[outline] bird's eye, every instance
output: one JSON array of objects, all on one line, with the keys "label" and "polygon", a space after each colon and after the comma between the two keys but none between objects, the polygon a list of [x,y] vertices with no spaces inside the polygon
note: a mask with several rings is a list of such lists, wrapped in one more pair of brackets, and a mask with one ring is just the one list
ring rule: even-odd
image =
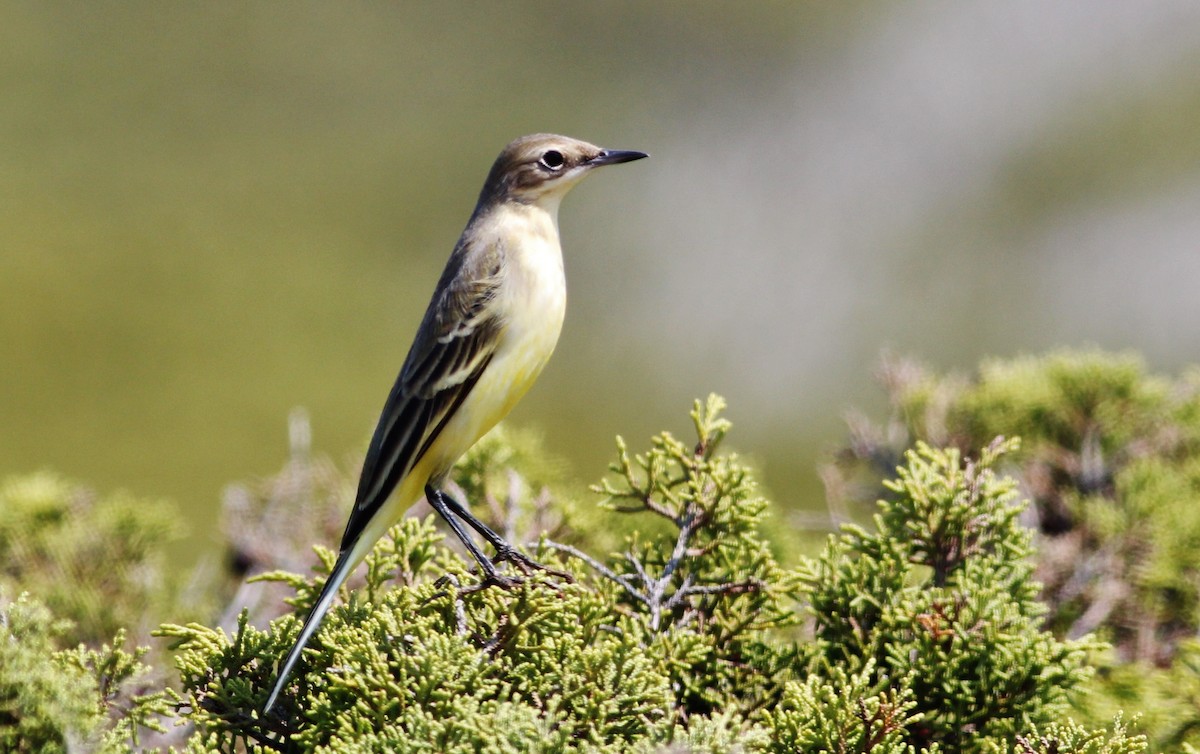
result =
[{"label": "bird's eye", "polygon": [[564,164],[564,157],[559,151],[553,150],[549,150],[543,154],[539,162],[540,165],[551,170],[559,170]]}]

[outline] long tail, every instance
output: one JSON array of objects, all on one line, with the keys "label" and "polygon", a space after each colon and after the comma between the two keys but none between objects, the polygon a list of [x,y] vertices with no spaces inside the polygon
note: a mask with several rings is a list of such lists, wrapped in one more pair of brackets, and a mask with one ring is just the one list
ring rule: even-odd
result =
[{"label": "long tail", "polygon": [[277,679],[263,710],[263,714],[268,713],[275,704],[304,648],[319,627],[336,597],[339,588],[374,545],[374,540],[361,537],[349,548],[341,552],[330,575],[322,589],[317,600],[305,621],[296,642],[279,668]]}]

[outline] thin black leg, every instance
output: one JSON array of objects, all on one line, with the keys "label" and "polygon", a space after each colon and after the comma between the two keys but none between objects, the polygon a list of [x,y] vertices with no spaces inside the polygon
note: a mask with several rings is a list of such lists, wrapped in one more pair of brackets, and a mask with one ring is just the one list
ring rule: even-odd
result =
[{"label": "thin black leg", "polygon": [[[427,486],[426,495],[428,502],[451,528],[459,539],[478,563],[484,574],[485,582],[501,583],[508,580],[500,577],[496,570],[494,565],[482,552],[458,519],[452,512],[449,504],[451,499],[439,491]],[[461,508],[455,504],[455,512]]]},{"label": "thin black leg", "polygon": [[[495,569],[495,564],[510,561],[526,574],[533,570],[542,570],[568,581],[573,580],[570,574],[543,565],[523,554],[501,536],[469,512],[466,507],[442,491],[427,485],[425,489],[427,500],[449,525],[479,563],[484,572],[485,581],[503,585],[512,585],[513,580],[500,576]],[[496,555],[490,560],[486,559],[469,535],[462,527],[459,518],[477,532],[496,549]]]}]

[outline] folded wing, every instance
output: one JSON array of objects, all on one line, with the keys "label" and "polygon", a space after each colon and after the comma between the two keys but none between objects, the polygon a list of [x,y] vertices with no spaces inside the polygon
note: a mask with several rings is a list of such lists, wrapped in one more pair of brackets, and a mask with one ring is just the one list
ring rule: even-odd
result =
[{"label": "folded wing", "polygon": [[476,250],[463,246],[452,255],[403,366],[387,400],[367,452],[354,506],[343,537],[342,550],[349,548],[400,481],[431,447],[448,421],[470,393],[493,356],[503,324],[492,305],[504,271],[500,249]]}]

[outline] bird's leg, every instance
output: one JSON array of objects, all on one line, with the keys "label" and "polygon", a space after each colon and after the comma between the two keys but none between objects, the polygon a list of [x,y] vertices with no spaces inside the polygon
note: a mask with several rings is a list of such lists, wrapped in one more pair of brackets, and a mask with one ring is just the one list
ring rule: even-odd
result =
[{"label": "bird's leg", "polygon": [[[485,581],[507,586],[511,580],[501,576],[495,571],[495,563],[511,562],[525,574],[535,570],[543,571],[568,581],[574,581],[570,574],[541,564],[521,552],[488,526],[470,513],[463,505],[439,489],[427,485],[425,489],[427,500],[447,522],[463,542],[484,571]],[[481,535],[497,552],[491,560],[486,559],[455,517],[460,519]]]},{"label": "bird's leg", "polygon": [[[425,490],[428,502],[451,528],[479,565],[484,574],[484,584],[512,588],[518,583],[516,580],[500,575],[497,571],[493,562],[486,557],[452,511],[461,511],[461,507],[451,498],[440,491],[427,485]],[[470,523],[471,517],[465,517]]]}]

